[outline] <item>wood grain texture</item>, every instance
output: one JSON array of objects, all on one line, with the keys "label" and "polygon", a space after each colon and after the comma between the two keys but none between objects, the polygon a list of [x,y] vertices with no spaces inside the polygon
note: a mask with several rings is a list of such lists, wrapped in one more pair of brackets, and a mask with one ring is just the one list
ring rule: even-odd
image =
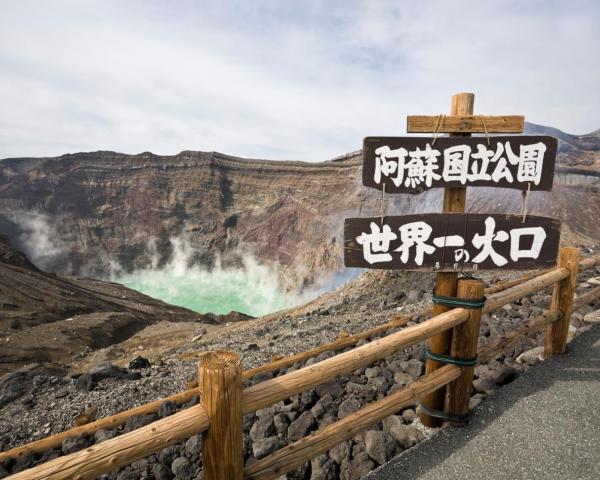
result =
[{"label": "wood grain texture", "polygon": [[488,298],[482,310],[484,314],[495,310],[518,299],[522,298],[544,289],[564,279],[570,275],[570,271],[565,268],[559,267],[520,284],[493,295]]},{"label": "wood grain texture", "polygon": [[520,284],[526,281],[536,277],[542,274],[550,271],[552,269],[547,269],[543,271],[535,271],[531,273],[526,274],[516,279],[512,280],[502,281],[498,282],[492,286],[485,289],[485,293],[488,295],[497,293],[509,288]]},{"label": "wood grain texture", "polygon": [[[344,222],[344,263],[346,267],[356,267],[374,269],[441,271],[462,271],[500,269],[505,270],[544,268],[555,266],[559,247],[561,222],[557,219],[532,215],[528,215],[523,222],[522,215],[510,214],[453,213],[424,213],[398,216],[384,216],[382,225],[380,217],[346,218]],[[508,241],[493,241],[493,250],[504,259],[505,265],[498,265],[491,255],[473,262],[483,248],[475,248],[475,238],[486,236],[490,220],[493,224],[494,232],[506,232]],[[432,248],[432,251],[424,251],[417,262],[418,247],[405,243],[405,238],[401,232],[407,225],[424,222],[431,231],[423,242]],[[397,237],[389,240],[383,249],[377,250],[369,244],[371,232],[386,228]],[[435,246],[435,238],[442,239],[458,237],[464,241],[461,258],[456,258],[457,246]],[[541,230],[543,234],[539,251],[536,258],[529,254],[534,237],[528,229]],[[520,244],[523,253],[513,258],[513,237]],[[381,253],[389,254],[385,262],[377,258],[370,259]],[[407,244],[409,246],[407,258],[401,258]]]},{"label": "wood grain texture", "polygon": [[596,255],[598,256],[594,256],[588,257],[582,260],[579,265],[579,270],[583,270],[591,268],[599,264],[600,264],[600,255]]},{"label": "wood grain texture", "polygon": [[294,364],[328,351],[338,351],[355,345],[362,339],[367,339],[374,335],[386,332],[391,329],[403,326],[424,312],[416,312],[418,313],[398,316],[389,322],[380,326],[375,327],[353,335],[345,336],[336,341],[322,345],[306,351],[290,356],[244,371],[244,378],[249,379],[262,372],[271,372]]},{"label": "wood grain texture", "polygon": [[[520,115],[485,115],[483,120],[481,115],[461,114],[453,114],[455,115],[446,116],[438,131],[441,133],[485,133],[484,120],[488,133],[522,133],[524,130],[524,116]],[[436,131],[440,121],[439,115],[407,115],[407,133],[432,133]]]},{"label": "wood grain texture", "polygon": [[75,453],[63,456],[11,476],[10,480],[62,480],[66,479],[79,480],[93,479],[102,474],[117,469],[161,450],[166,447],[182,441],[208,428],[209,424],[209,419],[202,405],[196,405],[173,415],[152,423],[146,426],[105,441]]},{"label": "wood grain texture", "polygon": [[563,314],[561,318],[547,327],[546,336],[545,355],[547,356],[564,353],[566,344],[575,291],[577,284],[577,277],[579,262],[580,251],[578,248],[566,247],[562,247],[559,253],[557,265],[570,271],[568,276],[554,286],[551,305],[551,309],[555,309],[560,310]]},{"label": "wood grain texture", "polygon": [[[476,309],[469,309],[469,319],[453,329],[451,345],[451,356],[458,358],[475,358],[477,355],[480,325],[482,311],[480,307]],[[444,412],[454,415],[466,415],[469,411],[469,404],[474,372],[474,367],[461,367],[462,375],[447,385]],[[484,296],[484,285],[482,281],[471,279],[462,279],[458,281],[457,296],[464,299],[479,300]]]},{"label": "wood grain texture", "polygon": [[573,302],[572,310],[575,310],[585,305],[592,303],[596,301],[600,298],[600,287],[597,287],[577,297]]},{"label": "wood grain texture", "polygon": [[[444,188],[444,195],[442,212],[453,213],[461,213],[465,211],[466,199],[466,188]],[[452,96],[450,112],[450,116],[469,116],[473,114],[475,96],[471,93],[460,93]],[[443,296],[456,296],[458,274],[453,272],[441,272],[436,274],[435,294]],[[428,348],[432,353],[446,355],[450,354],[452,335],[452,330],[446,330],[430,338]],[[427,408],[435,410],[442,410],[444,405],[446,388],[442,388],[425,396],[422,401]],[[424,413],[420,413],[420,420],[426,426],[432,428],[441,426],[442,422],[438,419],[431,417]],[[426,363],[426,374],[431,374],[444,365],[429,358]],[[434,304],[432,313],[434,317],[447,312],[450,308],[442,305]]]},{"label": "wood grain texture", "polygon": [[406,406],[414,405],[422,395],[433,390],[437,389],[455,379],[461,374],[460,367],[448,365],[427,376],[423,377],[403,389],[393,393],[381,400],[371,403],[345,418],[327,426],[310,435],[290,444],[267,457],[256,462],[244,469],[245,479],[252,480],[264,480],[277,478],[296,467],[323,453],[388,416],[397,412]]},{"label": "wood grain texture", "polygon": [[[550,136],[496,136],[488,145],[485,138],[475,137],[455,136],[449,137],[440,137],[434,140],[432,137],[376,136],[365,137],[363,141],[363,158],[362,181],[364,186],[382,191],[385,187],[386,194],[397,194],[401,193],[416,194],[435,188],[445,188],[488,187],[538,191],[552,191],[558,143],[558,139]],[[518,162],[512,162],[508,151],[520,157],[523,147],[543,145],[544,149],[541,159],[541,175],[534,181],[521,179],[520,172],[522,165]],[[432,174],[418,176],[414,171],[411,175],[408,166],[412,163],[411,159],[414,153],[426,151],[431,148],[435,155],[431,157]],[[458,147],[467,149],[464,168],[465,173],[463,178],[448,173],[455,164],[449,157],[448,153]],[[477,157],[481,148],[500,155],[493,162],[483,161]],[[510,178],[493,176],[501,171],[506,173]],[[407,152],[409,156],[403,157],[399,152]],[[471,176],[474,171],[482,175]],[[409,181],[416,178],[419,183]]]},{"label": "wood grain texture", "polygon": [[562,312],[558,310],[549,310],[529,321],[516,329],[511,331],[495,341],[479,350],[478,355],[478,364],[482,364],[491,361],[498,356],[516,347],[527,337],[542,330],[549,324],[561,318]]},{"label": "wood grain texture", "polygon": [[[65,438],[71,436],[90,435],[100,429],[112,429],[124,423],[132,416],[157,412],[162,403],[169,401],[176,403],[183,403],[198,395],[198,390],[193,388],[111,416],[103,418],[89,424],[76,428],[33,442],[0,453],[0,461],[18,457],[29,451],[41,453],[48,449],[60,446]],[[511,281],[500,282],[486,290],[486,294],[493,294],[488,297],[486,308],[491,306],[495,309],[511,301],[502,290],[506,290],[514,286],[519,286],[524,282],[534,278],[535,288],[544,288],[561,275],[561,272],[555,272],[550,279],[535,280],[535,279],[553,271],[548,271],[541,274],[535,272]],[[291,356],[279,361],[264,365],[244,372],[244,378],[251,378],[262,371],[274,371],[296,362],[296,356]],[[387,324],[357,334],[356,338],[367,338],[381,330],[403,325],[412,318],[411,314],[391,321]],[[600,286],[577,298],[574,302],[573,309],[576,309],[600,297]],[[299,354],[299,358],[309,358],[325,351],[336,350],[341,344],[336,341]],[[600,256],[584,258],[580,263],[580,271],[591,268],[600,262]],[[424,309],[414,315],[432,315],[432,309]],[[523,296],[530,294],[537,290],[529,288],[529,293],[525,292]],[[514,297],[515,289],[507,292]],[[562,274],[566,276],[569,273],[565,270]],[[447,307],[439,306],[445,310]]]},{"label": "wood grain texture", "polygon": [[[10,479],[47,479],[56,480],[65,478],[88,479],[128,464],[168,446],[186,439],[208,428],[209,418],[202,405],[196,405],[171,416],[136,430],[101,443],[79,452],[56,459],[15,475]],[[457,325],[466,320],[470,313],[463,309],[455,309],[440,316],[364,346],[275,379],[250,387],[243,396],[243,411],[248,412],[267,406],[277,401],[370,363],[446,329]],[[482,311],[489,312],[505,304],[542,289],[571,275],[571,270],[561,267],[491,296]],[[535,319],[479,352],[480,362],[491,360],[498,354],[516,345],[523,337],[540,329],[562,316],[562,311],[552,310]],[[572,308],[577,308],[600,297],[600,287],[587,292],[572,303]],[[265,398],[261,398],[261,391],[264,387]],[[439,374],[442,369],[437,369],[434,374]],[[593,262],[586,262],[587,269]],[[276,384],[282,379],[282,387]]]},{"label": "wood grain texture", "polygon": [[210,426],[203,434],[203,476],[205,480],[243,480],[243,441],[242,418],[242,378],[241,359],[236,353],[227,351],[215,351],[201,354],[199,365],[199,379],[202,404],[210,420]]},{"label": "wood grain texture", "polygon": [[4,461],[11,458],[17,458],[30,451],[37,453],[41,453],[51,448],[60,447],[64,439],[68,437],[75,437],[85,435],[91,435],[98,430],[103,429],[109,430],[117,427],[123,424],[132,416],[143,415],[157,412],[163,403],[169,401],[179,404],[187,402],[193,397],[198,395],[198,389],[184,391],[177,394],[154,401],[111,416],[100,419],[79,427],[74,428],[28,444],[0,453],[0,461]]},{"label": "wood grain texture", "polygon": [[365,367],[396,352],[459,324],[467,319],[469,313],[464,309],[458,308],[424,322],[407,328],[383,338],[372,341],[367,344],[295,371],[249,387],[244,390],[243,401],[243,413],[246,414],[271,405],[276,402],[331,380],[360,368]]}]

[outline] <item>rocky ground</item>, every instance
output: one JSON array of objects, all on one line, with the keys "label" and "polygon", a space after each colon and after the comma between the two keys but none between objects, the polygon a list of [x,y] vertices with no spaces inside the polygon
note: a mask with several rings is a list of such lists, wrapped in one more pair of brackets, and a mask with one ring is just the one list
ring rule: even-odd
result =
[{"label": "rocky ground", "polygon": [[200,314],[184,308],[168,304],[113,282],[43,272],[34,266],[23,253],[11,247],[6,239],[0,235],[0,346],[0,375],[20,369],[24,369],[65,375],[74,359],[85,357],[89,352],[120,343],[134,335],[160,322],[171,332],[185,330],[192,333],[200,324],[207,328],[233,321],[245,320],[251,317],[235,312],[225,315]]},{"label": "rocky ground", "polygon": [[[150,350],[129,347],[127,357],[118,362],[124,366],[138,354],[150,359],[151,366],[139,363],[128,369],[116,366],[90,369],[84,358],[80,365],[87,373],[75,379],[23,371],[3,378],[0,384],[0,447],[4,450],[73,427],[73,417],[91,407],[99,418],[184,390],[187,381],[195,378],[198,354],[206,350],[223,348],[240,352],[246,368],[268,362],[273,355],[289,355],[336,339],[340,332],[354,333],[388,321],[392,312],[416,312],[431,304],[432,275],[370,271],[339,289],[304,306],[259,319],[207,331],[201,328],[176,346],[170,345]],[[355,411],[362,406],[412,382],[423,373],[424,345],[420,344],[395,354],[375,364],[245,417],[244,438],[246,464],[254,462],[275,450]],[[414,408],[408,408],[286,475],[290,479],[356,479],[432,433],[420,424]],[[166,449],[106,476],[112,479],[196,479],[201,470],[201,440],[194,436],[186,442]],[[477,368],[472,405],[478,404],[497,389],[540,360],[543,342],[543,333],[523,342],[513,351]],[[548,307],[550,299],[549,290],[503,308],[482,318],[480,345],[485,345]],[[180,407],[165,403],[158,414],[135,417],[114,431],[99,431],[91,438],[66,439],[61,448],[38,455],[25,455],[16,463],[5,463],[0,470],[0,476],[25,469],[41,461],[78,450],[93,443],[136,428],[174,412]],[[584,316],[597,309],[598,305],[585,307],[572,315],[573,334],[589,327]],[[578,293],[597,286],[592,279],[600,274],[600,267],[579,274]],[[481,277],[489,283],[523,274],[514,272],[500,275],[489,273]],[[264,381],[274,375],[267,372],[252,379],[250,383]],[[327,352],[303,364],[312,364],[334,354]],[[304,366],[296,364],[274,374],[279,375]],[[587,320],[594,320],[598,315],[588,315]]]}]

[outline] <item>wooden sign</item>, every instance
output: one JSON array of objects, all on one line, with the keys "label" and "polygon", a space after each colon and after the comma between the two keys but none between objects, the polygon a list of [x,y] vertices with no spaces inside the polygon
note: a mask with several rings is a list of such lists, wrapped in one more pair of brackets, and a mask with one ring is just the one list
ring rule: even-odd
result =
[{"label": "wooden sign", "polygon": [[472,115],[445,115],[441,117],[438,115],[407,115],[407,133],[430,133],[434,132],[443,133],[483,133],[487,132],[494,133],[522,133],[524,129],[524,115],[496,115],[492,116]]},{"label": "wooden sign", "polygon": [[386,193],[418,193],[435,187],[447,187],[451,188],[473,186],[503,187],[524,190],[551,190],[557,149],[557,139],[549,136],[491,136],[489,146],[485,137],[438,137],[433,143],[433,138],[423,137],[365,137],[363,145],[363,185],[380,190],[385,186]]},{"label": "wooden sign", "polygon": [[344,262],[346,267],[358,267],[374,269],[385,269],[451,271],[490,269],[539,269],[555,265],[560,239],[560,221],[551,218],[527,215],[524,222],[522,215],[506,214],[481,214],[441,213],[383,217],[383,224],[380,217],[346,219],[344,227]]}]

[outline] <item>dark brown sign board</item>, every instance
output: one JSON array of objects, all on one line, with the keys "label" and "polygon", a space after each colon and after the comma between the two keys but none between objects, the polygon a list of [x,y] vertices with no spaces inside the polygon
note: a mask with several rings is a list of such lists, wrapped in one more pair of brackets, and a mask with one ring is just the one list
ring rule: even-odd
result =
[{"label": "dark brown sign board", "polygon": [[499,269],[539,269],[555,265],[560,241],[560,220],[545,217],[526,215],[524,223],[522,215],[506,214],[490,214],[436,213],[383,217],[383,224],[380,217],[346,219],[344,226],[344,263],[346,267],[359,267],[373,269],[423,270],[430,271],[464,271]]},{"label": "dark brown sign board", "polygon": [[439,137],[434,140],[430,137],[365,137],[363,144],[363,185],[382,191],[384,184],[386,193],[418,193],[436,187],[457,187],[480,186],[510,188],[522,190],[551,190],[557,149],[557,139],[549,136],[492,136],[488,145],[486,137]]}]

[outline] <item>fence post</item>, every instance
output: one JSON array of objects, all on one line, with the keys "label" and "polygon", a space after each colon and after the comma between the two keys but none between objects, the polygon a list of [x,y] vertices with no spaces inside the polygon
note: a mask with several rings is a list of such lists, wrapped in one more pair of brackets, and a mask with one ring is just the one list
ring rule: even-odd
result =
[{"label": "fence post", "polygon": [[242,371],[240,358],[236,353],[228,351],[214,351],[201,354],[199,365],[199,387],[202,404],[210,420],[209,429],[203,433],[203,468],[205,480],[243,480],[242,394]]},{"label": "fence post", "polygon": [[[469,319],[453,329],[451,349],[450,356],[459,359],[464,359],[467,364],[470,359],[474,360],[477,356],[482,308],[469,308]],[[446,414],[460,418],[468,416],[470,399],[475,365],[462,365],[462,375],[448,385],[444,410]],[[484,296],[484,285],[482,281],[473,279],[459,279],[457,290],[457,297],[466,300],[481,300]],[[455,425],[461,425],[465,422],[449,422]]]},{"label": "fence post", "polygon": [[[443,212],[465,212],[466,187],[444,188]],[[454,296],[456,292],[458,274],[454,272],[439,272],[436,276],[435,294],[445,296]],[[472,115],[474,107],[474,93],[460,93],[452,96],[450,115]],[[429,349],[432,353],[447,355],[450,351],[452,330],[430,337],[429,344]],[[436,410],[443,410],[446,388],[442,388],[423,397],[422,404],[428,408]],[[429,427],[438,427],[442,424],[440,420],[421,412],[420,417],[422,423]],[[426,372],[428,375],[444,365],[429,358],[426,364]],[[433,318],[451,309],[442,305],[433,304]],[[470,134],[450,134],[450,136],[470,136]]]},{"label": "fence post", "polygon": [[546,331],[545,355],[548,356],[565,353],[565,351],[572,309],[572,305],[576,288],[579,263],[580,249],[572,247],[561,247],[556,266],[566,268],[570,271],[570,275],[561,281],[556,283],[553,290],[551,309],[559,309],[562,313],[562,317],[558,320],[549,324]]}]

